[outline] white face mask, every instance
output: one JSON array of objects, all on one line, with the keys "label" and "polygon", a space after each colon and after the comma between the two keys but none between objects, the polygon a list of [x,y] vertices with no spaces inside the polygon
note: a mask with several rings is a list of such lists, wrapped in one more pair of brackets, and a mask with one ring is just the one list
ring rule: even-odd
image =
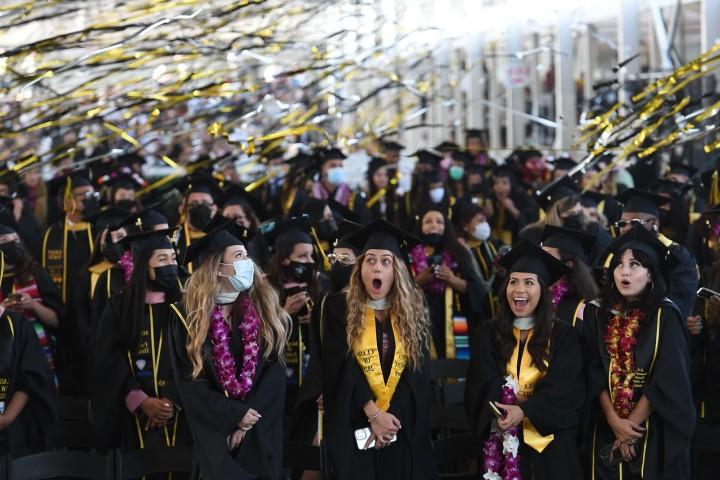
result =
[{"label": "white face mask", "polygon": [[434,188],[429,191],[429,194],[431,199],[433,203],[437,203],[441,202],[445,194],[445,189],[442,187],[437,187],[439,188]]},{"label": "white face mask", "polygon": [[476,240],[483,241],[487,240],[491,234],[491,228],[488,222],[483,222],[476,225],[473,232],[471,234]]},{"label": "white face mask", "polygon": [[[236,273],[232,276],[228,276],[218,273],[218,276],[228,278],[228,280],[237,293],[243,292],[249,289],[253,285],[254,269],[254,262],[250,259],[243,260],[238,260],[232,263]],[[221,265],[229,265],[227,264],[221,263]]]},{"label": "white face mask", "polygon": [[214,302],[218,305],[224,305],[234,303],[239,296],[240,292],[218,292],[215,296]]},{"label": "white face mask", "polygon": [[330,184],[334,186],[338,186],[344,183],[345,179],[345,170],[341,167],[332,167],[327,172],[327,180]]}]

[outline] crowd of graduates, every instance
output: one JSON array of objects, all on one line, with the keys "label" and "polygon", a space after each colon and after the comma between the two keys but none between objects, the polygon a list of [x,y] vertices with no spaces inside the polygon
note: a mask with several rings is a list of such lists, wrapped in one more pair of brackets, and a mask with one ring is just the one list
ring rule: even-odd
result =
[{"label": "crowd of graduates", "polygon": [[483,448],[475,463],[479,479],[713,479],[718,461],[709,453],[690,450],[695,429],[717,425],[720,413],[720,249],[720,192],[714,166],[704,173],[678,152],[604,173],[610,154],[580,170],[570,156],[545,157],[539,150],[523,148],[500,160],[489,154],[482,131],[470,130],[464,146],[449,142],[413,152],[389,138],[359,156],[364,178],[352,177],[347,151],[333,147],[283,149],[283,143],[258,150],[264,176],[248,184],[207,158],[188,162],[183,173],[150,179],[145,158],[133,153],[58,167],[45,179],[36,166],[6,167],[0,177],[0,454],[17,457],[45,450],[60,396],[89,399],[96,449],[129,451],[155,447],[192,446],[202,478],[320,479],[319,471],[283,471],[283,438],[327,447],[327,475],[339,479],[437,479],[429,420],[432,399],[430,366],[435,359],[460,359],[469,364],[464,383],[467,425]]}]

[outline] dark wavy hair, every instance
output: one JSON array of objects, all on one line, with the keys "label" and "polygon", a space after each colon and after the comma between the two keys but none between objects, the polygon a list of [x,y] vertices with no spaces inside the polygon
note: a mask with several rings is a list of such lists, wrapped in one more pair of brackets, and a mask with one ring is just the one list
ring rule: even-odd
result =
[{"label": "dark wavy hair", "polygon": [[567,277],[571,287],[582,299],[591,300],[597,298],[600,294],[600,290],[590,269],[583,260],[576,255],[570,253],[562,249],[558,249],[562,262],[566,264],[571,261],[573,265]]},{"label": "dark wavy hair", "polygon": [[426,208],[421,214],[416,228],[416,232],[422,239],[422,221],[425,215],[432,211],[440,213],[443,218],[445,227],[443,238],[443,250],[449,252],[452,258],[464,272],[471,263],[471,259],[467,250],[459,241],[452,222],[448,218],[444,211],[439,207]]},{"label": "dark wavy hair", "polygon": [[[534,332],[527,345],[527,349],[531,356],[533,364],[543,373],[548,369],[546,363],[549,359],[548,345],[552,331],[554,320],[552,305],[552,300],[548,285],[538,276],[541,293],[534,315]],[[516,339],[513,333],[513,321],[515,317],[508,302],[506,294],[511,275],[508,273],[501,287],[499,297],[499,307],[497,315],[493,322],[494,337],[492,341],[499,356],[499,367],[504,371],[516,345]]]},{"label": "dark wavy hair", "polygon": [[[270,282],[278,291],[281,304],[286,300],[285,291],[283,288],[283,284],[289,281],[295,281],[287,277],[285,266],[281,263],[286,259],[288,259],[296,244],[305,242],[277,242],[275,251],[268,264],[267,271],[267,275]],[[308,294],[313,300],[317,298],[320,292],[320,286],[317,271],[319,264],[319,260],[313,244],[313,253],[312,257],[315,265],[316,273],[313,278],[308,284]]]},{"label": "dark wavy hair", "polygon": [[606,307],[610,308],[618,305],[625,308],[629,307],[645,309],[653,309],[660,305],[667,292],[667,284],[659,266],[654,259],[644,252],[639,250],[631,250],[634,258],[645,268],[649,270],[651,282],[635,301],[629,302],[620,294],[614,282],[614,271],[619,264],[623,255],[629,248],[625,248],[614,253],[613,257],[608,269],[608,280],[603,292],[603,303]]}]

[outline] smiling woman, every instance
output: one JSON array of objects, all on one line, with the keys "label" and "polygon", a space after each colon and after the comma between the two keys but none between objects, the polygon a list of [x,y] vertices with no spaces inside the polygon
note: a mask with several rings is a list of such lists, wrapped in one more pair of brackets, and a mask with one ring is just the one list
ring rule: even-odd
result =
[{"label": "smiling woman", "polygon": [[[569,325],[554,320],[549,286],[566,273],[566,266],[534,244],[522,241],[499,261],[508,271],[501,290],[498,316],[471,338],[471,352],[466,391],[466,409],[471,426],[485,441],[485,472],[491,479],[503,469],[514,472],[519,479],[573,479],[582,478],[575,440],[579,423],[578,411],[582,404],[582,358],[577,334]],[[518,445],[502,458],[503,445]]]}]

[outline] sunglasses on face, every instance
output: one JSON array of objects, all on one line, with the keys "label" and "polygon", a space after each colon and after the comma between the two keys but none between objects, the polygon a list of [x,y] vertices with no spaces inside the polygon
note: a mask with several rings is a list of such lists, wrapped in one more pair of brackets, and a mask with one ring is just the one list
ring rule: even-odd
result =
[{"label": "sunglasses on face", "polygon": [[655,220],[654,218],[648,219],[641,219],[636,218],[628,220],[621,220],[614,223],[614,227],[621,229],[629,225],[632,226],[641,226],[645,224],[653,222]]},{"label": "sunglasses on face", "polygon": [[354,265],[357,261],[349,255],[340,255],[333,253],[328,254],[328,259],[332,265],[338,262],[343,265]]}]

